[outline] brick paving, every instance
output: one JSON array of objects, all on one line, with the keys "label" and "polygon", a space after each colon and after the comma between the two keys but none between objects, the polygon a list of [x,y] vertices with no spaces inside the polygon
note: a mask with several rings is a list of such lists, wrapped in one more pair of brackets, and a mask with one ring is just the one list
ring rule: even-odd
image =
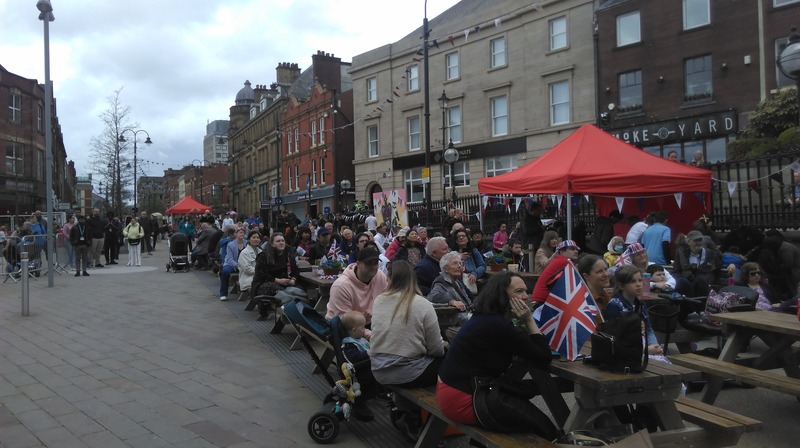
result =
[{"label": "brick paving", "polygon": [[[21,286],[10,282],[0,285],[0,446],[12,448],[41,447],[271,447],[314,446],[305,429],[309,418],[322,401],[251,331],[216,298],[209,272],[165,273],[166,248],[164,244],[150,257],[144,255],[142,267],[125,267],[126,255],[121,256],[122,265],[90,269],[90,277],[55,276],[55,286],[48,289],[46,276],[30,283],[30,317],[21,317]],[[346,448],[366,446],[352,433],[343,428],[335,444]]]}]

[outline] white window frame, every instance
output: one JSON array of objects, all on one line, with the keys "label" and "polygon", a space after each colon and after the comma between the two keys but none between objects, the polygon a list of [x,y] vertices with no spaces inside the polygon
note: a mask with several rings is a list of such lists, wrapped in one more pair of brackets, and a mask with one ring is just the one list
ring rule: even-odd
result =
[{"label": "white window frame", "polygon": [[[493,177],[513,171],[517,168],[517,159],[515,155],[509,155],[507,156],[503,156],[491,158],[487,158],[485,163],[486,177]],[[502,166],[498,168],[498,163]],[[504,163],[508,167],[503,167]]]},{"label": "white window frame", "polygon": [[407,117],[407,125],[408,147],[409,151],[417,151],[421,149],[421,121],[419,115]]},{"label": "white window frame", "polygon": [[[571,122],[571,99],[570,84],[569,80],[560,80],[548,84],[550,111],[550,126],[566,124]],[[556,95],[564,92],[555,90],[561,88],[566,88],[566,99]],[[565,111],[566,109],[566,120],[560,118],[559,115]]]},{"label": "white window frame", "polygon": [[366,99],[367,103],[374,102],[378,101],[377,92],[377,77],[371,77],[366,79]]},{"label": "white window frame", "polygon": [[451,80],[458,79],[460,76],[459,57],[459,53],[456,51],[445,54],[446,80]]},{"label": "white window frame", "polygon": [[299,153],[299,128],[296,127],[294,130],[294,135],[295,139],[294,143],[295,143],[294,151],[295,153]]},{"label": "white window frame", "polygon": [[324,116],[319,118],[319,143],[324,145],[325,141],[325,135],[324,131],[325,127],[325,118]]},{"label": "white window frame", "polygon": [[12,141],[6,141],[6,174],[12,174],[16,176],[24,175],[24,147]]},{"label": "white window frame", "polygon": [[326,156],[325,158],[324,156],[320,158],[320,184],[322,185],[326,184],[325,169],[325,164]]},{"label": "white window frame", "polygon": [[287,141],[288,145],[287,154],[290,155],[292,154],[293,138],[293,134],[291,130],[287,133]]},{"label": "white window frame", "polygon": [[295,182],[295,187],[298,192],[299,190],[299,165],[296,164],[294,168]]},{"label": "white window frame", "polygon": [[[470,178],[469,161],[459,161],[453,164],[453,168],[455,179],[455,184],[456,188],[464,187],[470,185]],[[444,188],[452,188],[450,168],[450,164],[445,164]]]},{"label": "white window frame", "polygon": [[451,140],[455,143],[460,143],[462,140],[462,113],[461,106],[451,106],[447,111],[447,139],[446,144]]},{"label": "white window frame", "polygon": [[[408,169],[404,170],[404,183],[407,194],[407,202],[420,202],[424,200],[426,190],[429,186],[429,184],[423,182],[422,173],[422,168],[416,168],[412,169]],[[421,186],[421,192],[415,192],[413,188],[418,187]]]},{"label": "white window frame", "polygon": [[44,128],[44,109],[43,105],[39,104],[37,106],[37,131],[42,132],[43,132]]},{"label": "white window frame", "polygon": [[[637,10],[617,16],[616,21],[617,35],[616,39],[617,47],[625,46],[641,42],[641,20],[640,11]],[[631,27],[630,31],[625,27]],[[623,30],[629,32],[623,34]],[[628,19],[632,20],[629,23]],[[635,17],[635,24],[633,20]],[[633,29],[635,26],[635,33]]]},{"label": "white window frame", "polygon": [[[683,30],[688,30],[708,25],[711,23],[710,10],[710,0],[682,0]],[[705,5],[705,20],[703,20],[702,16],[690,16],[688,13],[691,7],[692,6],[701,8]],[[689,23],[693,19],[698,21],[695,23]]]},{"label": "white window frame", "polygon": [[274,198],[278,197],[278,182],[277,180],[273,180],[271,183],[271,189],[270,187],[271,193],[271,197]]},{"label": "white window frame", "polygon": [[507,65],[506,52],[506,40],[504,35],[489,41],[490,49],[490,67],[491,69],[502,67]]},{"label": "white window frame", "polygon": [[21,104],[22,96],[12,91],[9,98],[9,115],[10,121],[17,124],[21,123],[22,108]]},{"label": "white window frame", "polygon": [[[367,126],[368,153],[368,157],[379,157],[379,139],[378,124]],[[372,134],[374,129],[374,135]]]},{"label": "white window frame", "polygon": [[800,2],[800,0],[773,0],[773,6],[777,8],[778,7],[780,7]]},{"label": "white window frame", "polygon": [[316,120],[312,118],[310,121],[311,130],[310,134],[311,138],[311,147],[315,147],[317,139],[316,138]]},{"label": "white window frame", "polygon": [[317,163],[316,159],[312,159],[312,177],[311,182],[314,187],[318,186],[317,185]]},{"label": "white window frame", "polygon": [[[509,127],[508,96],[506,95],[498,95],[490,99],[491,127],[493,137],[507,135]],[[499,107],[501,99],[503,108]]]},{"label": "white window frame", "polygon": [[419,82],[419,64],[413,64],[408,67],[407,74],[407,91],[410,92],[418,91],[420,89]]},{"label": "white window frame", "polygon": [[291,192],[292,191],[294,190],[293,185],[293,181],[294,177],[292,175],[292,171],[291,173],[292,168],[291,165],[288,169],[288,177],[287,175],[288,183],[288,187],[287,191]]},{"label": "white window frame", "polygon": [[[549,44],[549,50],[552,51],[563,49],[568,47],[568,37],[567,16],[562,16],[549,20],[549,33],[550,37]],[[563,26],[563,30],[559,28]]]}]

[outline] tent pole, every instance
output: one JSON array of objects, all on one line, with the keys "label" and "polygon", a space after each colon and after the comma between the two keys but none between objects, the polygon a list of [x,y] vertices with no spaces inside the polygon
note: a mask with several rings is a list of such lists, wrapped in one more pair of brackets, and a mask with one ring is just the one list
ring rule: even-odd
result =
[{"label": "tent pole", "polygon": [[566,199],[567,226],[567,239],[572,240],[572,231],[573,227],[572,223],[573,219],[572,216],[572,212],[571,201],[572,197],[571,193],[567,192]]}]

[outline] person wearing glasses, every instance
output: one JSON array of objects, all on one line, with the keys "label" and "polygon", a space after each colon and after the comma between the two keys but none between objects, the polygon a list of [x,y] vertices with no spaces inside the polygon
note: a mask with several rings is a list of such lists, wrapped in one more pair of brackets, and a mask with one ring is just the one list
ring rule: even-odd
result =
[{"label": "person wearing glasses", "polygon": [[766,281],[766,279],[759,264],[754,262],[748,262],[743,265],[741,269],[739,285],[748,287],[758,292],[759,296],[756,304],[756,308],[762,310],[778,310],[781,304],[778,300],[774,292]]},{"label": "person wearing glasses", "polygon": [[350,254],[348,258],[348,264],[356,263],[357,259],[358,252],[364,248],[367,243],[372,240],[366,232],[363,232],[358,234],[355,238],[355,245]]},{"label": "person wearing glasses", "polygon": [[466,230],[460,229],[454,233],[454,245],[451,249],[459,253],[464,266],[464,273],[467,274],[463,280],[473,294],[477,294],[477,281],[485,276],[487,268],[484,258],[481,252],[475,247]]}]

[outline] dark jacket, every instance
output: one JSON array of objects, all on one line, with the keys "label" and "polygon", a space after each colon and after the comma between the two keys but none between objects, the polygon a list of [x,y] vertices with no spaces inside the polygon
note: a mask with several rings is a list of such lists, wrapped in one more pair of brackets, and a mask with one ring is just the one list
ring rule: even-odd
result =
[{"label": "dark jacket", "polygon": [[[88,225],[78,223],[73,226],[70,232],[69,238],[70,242],[73,246],[90,246],[92,243],[92,239],[91,230]],[[84,237],[83,241],[81,241],[81,237]],[[101,237],[102,239],[102,232]]]},{"label": "dark jacket", "polygon": [[96,238],[103,239],[106,222],[106,220],[98,216],[92,215],[86,219],[86,223],[90,230],[92,238]]},{"label": "dark jacket", "polygon": [[690,262],[690,249],[688,245],[677,247],[674,262],[674,272],[692,281],[696,277],[702,277],[710,284],[714,284],[722,267],[722,257],[718,250],[710,248],[705,248],[706,254],[703,263],[693,269]]},{"label": "dark jacket", "polygon": [[323,256],[327,256],[330,249],[330,244],[326,246],[321,245],[318,241],[311,246],[311,247],[307,254],[310,260],[320,260]]},{"label": "dark jacket", "polygon": [[468,309],[471,305],[474,298],[468,288],[464,284],[461,279],[454,279],[444,273],[440,273],[433,282],[430,293],[426,296],[431,303],[443,304],[447,304],[452,300],[457,300],[466,304]]},{"label": "dark jacket", "polygon": [[419,288],[423,296],[426,296],[430,293],[432,285],[434,281],[441,271],[439,261],[434,259],[429,255],[426,254],[414,267],[415,275],[416,273]]},{"label": "dark jacket", "polygon": [[[255,272],[252,285],[253,291],[258,291],[259,285],[265,282],[273,282],[278,278],[298,278],[299,272],[294,256],[287,258],[288,254],[294,254],[294,249],[287,245],[282,255],[275,255],[274,263],[268,263],[267,258],[271,248],[263,251],[257,256],[256,261]],[[291,273],[288,273],[289,269],[291,269]]]}]

